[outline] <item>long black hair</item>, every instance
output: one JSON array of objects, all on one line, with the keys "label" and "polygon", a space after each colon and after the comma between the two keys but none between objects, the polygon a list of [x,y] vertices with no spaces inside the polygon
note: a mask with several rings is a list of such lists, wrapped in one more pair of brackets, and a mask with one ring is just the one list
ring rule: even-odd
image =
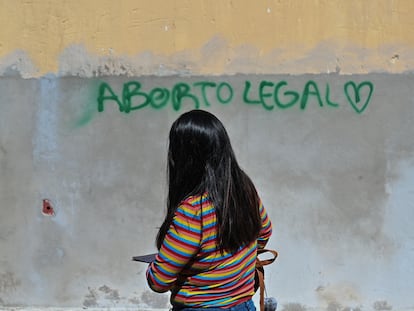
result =
[{"label": "long black hair", "polygon": [[180,203],[189,196],[207,194],[215,209],[218,225],[218,249],[233,252],[239,248],[255,240],[258,236],[261,226],[259,210],[259,198],[253,183],[247,175],[238,165],[227,133],[222,123],[211,113],[201,110],[192,110],[181,115],[172,125],[169,135],[168,164],[167,170],[168,180],[167,214],[158,232],[156,243],[159,250],[172,221],[176,210]]}]

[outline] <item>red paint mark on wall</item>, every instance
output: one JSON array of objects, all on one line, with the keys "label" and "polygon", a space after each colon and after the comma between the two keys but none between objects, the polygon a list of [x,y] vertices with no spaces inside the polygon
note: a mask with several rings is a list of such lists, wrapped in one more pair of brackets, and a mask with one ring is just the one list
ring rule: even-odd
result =
[{"label": "red paint mark on wall", "polygon": [[43,204],[42,213],[45,215],[50,216],[54,216],[55,214],[53,207],[51,203],[48,199],[43,199]]}]

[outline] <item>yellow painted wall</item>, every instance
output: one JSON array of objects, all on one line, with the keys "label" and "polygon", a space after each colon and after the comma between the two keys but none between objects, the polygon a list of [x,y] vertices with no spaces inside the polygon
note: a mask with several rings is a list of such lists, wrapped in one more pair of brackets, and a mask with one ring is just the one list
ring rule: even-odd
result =
[{"label": "yellow painted wall", "polygon": [[[0,61],[18,50],[26,52],[38,70],[38,75],[58,71],[61,52],[73,45],[83,45],[89,53],[98,57],[105,55],[129,57],[135,57],[144,51],[163,57],[165,62],[173,63],[178,61],[174,56],[185,54],[193,62],[188,65],[190,73],[203,73],[222,74],[231,71],[254,71],[254,64],[259,62],[256,72],[266,72],[266,67],[276,60],[280,64],[305,58],[314,58],[315,66],[312,62],[291,64],[285,71],[324,72],[324,67],[317,55],[327,51],[343,60],[343,67],[364,57],[370,58],[366,70],[406,71],[414,68],[411,54],[414,48],[414,0],[244,0],[148,0],[0,0]],[[208,59],[209,43],[217,37],[223,52],[217,56],[216,62]],[[229,68],[227,63],[239,59],[239,64]],[[355,67],[353,71],[359,71],[360,67]],[[396,67],[396,60],[401,66]]]}]

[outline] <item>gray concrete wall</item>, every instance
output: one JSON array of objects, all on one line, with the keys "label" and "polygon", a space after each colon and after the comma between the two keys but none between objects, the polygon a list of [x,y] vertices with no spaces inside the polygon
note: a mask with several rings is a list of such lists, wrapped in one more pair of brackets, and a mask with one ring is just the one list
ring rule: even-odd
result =
[{"label": "gray concrete wall", "polygon": [[172,122],[184,111],[198,107],[215,113],[227,127],[240,163],[255,182],[273,222],[274,232],[268,247],[278,249],[280,255],[276,263],[266,268],[267,293],[279,299],[279,310],[302,310],[312,308],[328,310],[402,310],[414,308],[414,230],[411,222],[414,215],[414,76],[410,74],[320,75],[244,75],[212,77],[115,77],[96,79],[46,77],[26,80],[12,76],[0,78],[0,309],[26,308],[115,309],[168,309],[168,295],[153,294],[146,285],[144,264],[132,262],[131,256],[154,251],[154,239],[165,210],[166,182],[165,166],[168,130]]}]

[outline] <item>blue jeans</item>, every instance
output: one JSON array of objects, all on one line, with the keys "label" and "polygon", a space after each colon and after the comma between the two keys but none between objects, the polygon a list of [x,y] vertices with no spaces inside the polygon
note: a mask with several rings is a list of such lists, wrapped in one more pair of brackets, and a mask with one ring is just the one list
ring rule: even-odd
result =
[{"label": "blue jeans", "polygon": [[232,311],[256,311],[256,309],[252,300],[251,299],[247,301],[232,307],[226,308],[219,308],[215,307],[211,308],[201,308],[181,307],[174,307],[173,306],[172,311],[225,311],[223,310]]}]

